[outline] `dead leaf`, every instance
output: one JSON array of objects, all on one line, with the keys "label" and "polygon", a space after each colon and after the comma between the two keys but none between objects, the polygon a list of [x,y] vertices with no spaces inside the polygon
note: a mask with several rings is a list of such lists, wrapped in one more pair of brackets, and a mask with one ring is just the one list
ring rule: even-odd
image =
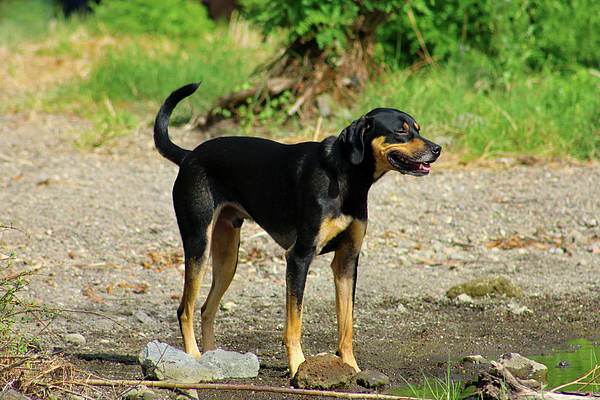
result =
[{"label": "dead leaf", "polygon": [[138,294],[145,294],[147,291],[149,287],[149,285],[145,283],[138,283],[135,285],[135,289],[134,292]]}]

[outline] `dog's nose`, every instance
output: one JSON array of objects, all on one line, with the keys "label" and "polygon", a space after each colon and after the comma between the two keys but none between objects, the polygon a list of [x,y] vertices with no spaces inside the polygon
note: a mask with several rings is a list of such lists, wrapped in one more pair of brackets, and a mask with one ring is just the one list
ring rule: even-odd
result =
[{"label": "dog's nose", "polygon": [[442,148],[440,145],[435,145],[431,148],[431,152],[436,156],[439,156],[441,152]]}]

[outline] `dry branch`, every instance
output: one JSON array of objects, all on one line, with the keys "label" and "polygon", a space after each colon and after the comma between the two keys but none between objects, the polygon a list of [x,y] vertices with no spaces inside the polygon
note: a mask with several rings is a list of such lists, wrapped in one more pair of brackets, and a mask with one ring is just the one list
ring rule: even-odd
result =
[{"label": "dry branch", "polygon": [[210,125],[213,121],[216,112],[221,109],[231,109],[247,103],[247,99],[255,97],[258,95],[263,96],[274,96],[278,95],[286,90],[290,90],[294,85],[296,79],[286,78],[272,78],[260,83],[252,88],[238,92],[229,94],[218,100],[216,105],[211,108],[207,114],[203,125]]},{"label": "dry branch", "polygon": [[519,379],[514,377],[505,367],[496,362],[492,361],[492,366],[489,372],[482,372],[479,377],[477,382],[472,383],[476,388],[473,394],[464,399],[467,400],[593,400],[598,400],[600,397],[596,396],[581,394],[576,394],[558,393],[550,391],[535,390],[523,384]]},{"label": "dry branch", "polygon": [[87,379],[82,381],[58,382],[52,384],[57,385],[63,384],[74,385],[101,386],[110,386],[114,387],[125,386],[134,386],[143,385],[148,387],[152,387],[168,389],[190,389],[209,390],[232,391],[247,391],[277,393],[285,394],[321,396],[337,398],[354,399],[377,399],[400,400],[417,400],[416,398],[400,396],[371,393],[355,393],[315,390],[300,389],[244,384],[199,383],[182,383],[159,381],[116,380]]}]

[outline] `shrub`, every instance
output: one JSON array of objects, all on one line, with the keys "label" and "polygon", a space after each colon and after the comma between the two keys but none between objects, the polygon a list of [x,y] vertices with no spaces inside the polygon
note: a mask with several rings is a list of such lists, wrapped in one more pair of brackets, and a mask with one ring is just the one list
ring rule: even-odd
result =
[{"label": "shrub", "polygon": [[130,35],[139,34],[150,34],[163,35],[170,38],[187,38],[192,39],[214,30],[214,23],[208,17],[207,9],[200,2],[189,0],[113,0],[102,2],[94,7],[95,19],[109,30]]}]

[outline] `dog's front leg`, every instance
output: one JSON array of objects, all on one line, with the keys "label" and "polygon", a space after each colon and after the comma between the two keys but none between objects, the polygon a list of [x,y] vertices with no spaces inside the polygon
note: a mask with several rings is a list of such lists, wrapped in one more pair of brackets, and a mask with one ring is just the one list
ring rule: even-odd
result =
[{"label": "dog's front leg", "polygon": [[301,333],[303,297],[308,269],[314,257],[314,251],[310,251],[300,255],[294,248],[287,253],[286,294],[286,325],[283,339],[287,352],[291,377],[294,377],[300,364],[305,361],[301,346]]},{"label": "dog's front leg", "polygon": [[352,339],[353,333],[353,317],[354,299],[356,284],[358,260],[359,254],[366,228],[366,222],[355,220],[352,224],[344,241],[340,249],[337,250],[331,265],[334,275],[334,279],[336,291],[336,310],[338,321],[338,354],[342,359],[342,361],[354,367],[356,371],[360,371],[354,356],[353,351]]}]

